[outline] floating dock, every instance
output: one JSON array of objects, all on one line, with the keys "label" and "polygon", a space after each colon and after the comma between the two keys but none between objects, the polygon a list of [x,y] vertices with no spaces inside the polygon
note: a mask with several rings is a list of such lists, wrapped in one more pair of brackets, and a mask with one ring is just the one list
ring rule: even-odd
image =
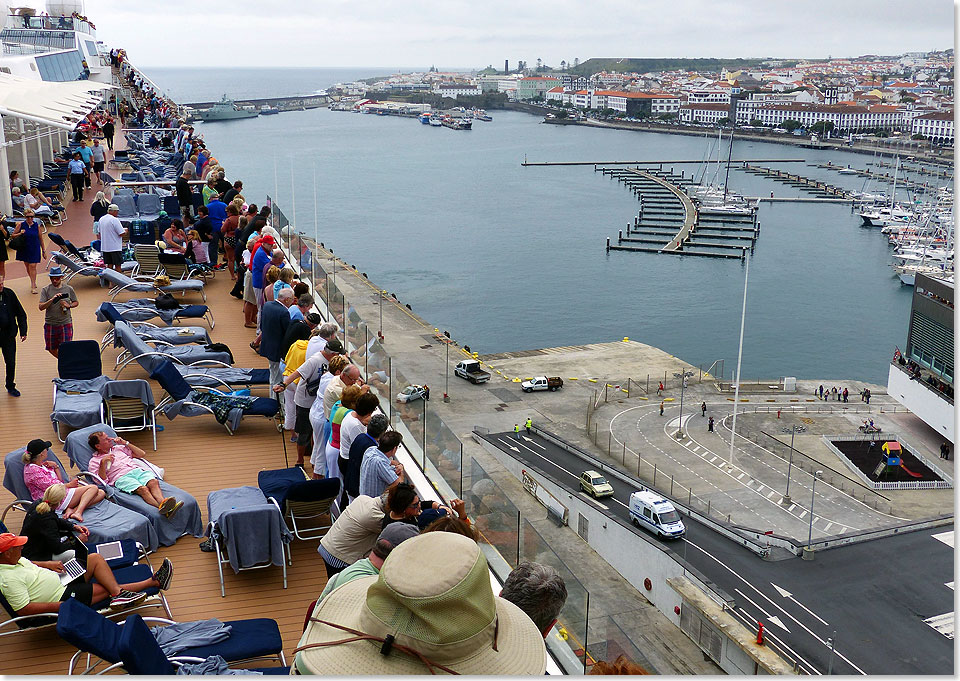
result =
[{"label": "floating dock", "polygon": [[608,237],[606,241],[606,251],[627,251],[708,257],[744,260],[748,251],[754,249],[760,230],[755,211],[748,215],[737,215],[700,206],[689,196],[688,189],[699,184],[682,171],[679,175],[670,170],[636,168],[595,168],[601,172],[621,182],[638,197],[640,208],[632,223],[626,224],[626,232],[620,229],[615,243]]}]

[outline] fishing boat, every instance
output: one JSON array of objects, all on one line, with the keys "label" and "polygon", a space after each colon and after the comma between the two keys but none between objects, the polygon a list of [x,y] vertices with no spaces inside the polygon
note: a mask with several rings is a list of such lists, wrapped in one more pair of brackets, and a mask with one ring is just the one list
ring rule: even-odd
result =
[{"label": "fishing boat", "polygon": [[280,110],[276,107],[265,106],[260,109],[260,115],[274,115],[279,114]]},{"label": "fishing boat", "polygon": [[418,116],[418,120],[425,125],[429,125],[431,122],[431,112],[424,112]]}]

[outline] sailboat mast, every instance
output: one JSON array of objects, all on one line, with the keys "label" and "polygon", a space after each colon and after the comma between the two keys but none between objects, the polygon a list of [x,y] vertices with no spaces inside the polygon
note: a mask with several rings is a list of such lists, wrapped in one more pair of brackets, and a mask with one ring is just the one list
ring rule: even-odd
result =
[{"label": "sailboat mast", "polygon": [[729,172],[731,163],[734,137],[734,131],[731,129],[729,144],[728,156],[724,184],[723,204],[725,205],[727,200]]}]

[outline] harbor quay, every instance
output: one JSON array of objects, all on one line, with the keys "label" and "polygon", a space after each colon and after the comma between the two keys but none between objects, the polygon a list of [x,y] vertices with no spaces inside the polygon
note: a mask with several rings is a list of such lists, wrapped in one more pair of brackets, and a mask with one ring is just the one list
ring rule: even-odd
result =
[{"label": "harbor quay", "polygon": [[[896,542],[929,540],[938,549],[930,571],[952,570],[952,555],[929,536],[952,536],[953,489],[876,490],[863,483],[827,442],[837,436],[856,437],[864,420],[898,436],[952,481],[953,461],[936,459],[939,441],[921,421],[887,395],[883,386],[847,379],[800,379],[789,393],[781,379],[744,381],[737,396],[727,367],[697,367],[665,351],[626,337],[584,345],[485,354],[466,339],[451,339],[403,301],[380,289],[359,269],[311,242],[313,261],[344,298],[329,311],[340,323],[357,314],[393,360],[390,389],[394,395],[410,384],[429,385],[431,400],[421,406],[391,405],[402,412],[400,422],[422,442],[432,440],[430,413],[460,441],[460,483],[465,497],[478,488],[478,474],[502,504],[531,526],[589,596],[589,620],[568,623],[572,632],[582,625],[587,642],[611,639],[602,622],[633,644],[633,654],[659,673],[695,673],[704,658],[681,625],[664,612],[654,594],[604,546],[596,525],[614,529],[627,513],[619,499],[593,499],[576,486],[581,471],[600,470],[619,490],[649,489],[671,501],[684,515],[687,532],[683,539],[667,543],[635,527],[629,541],[658,551],[725,603],[718,611],[732,617],[732,628],[754,638],[761,619],[774,636],[771,649],[799,673],[825,673],[832,651],[820,623],[804,623],[801,632],[783,614],[763,601],[775,597],[773,569],[793,573],[806,587],[825,607],[844,601],[844,587],[870,577],[850,570],[851,557],[863,551],[884,561],[903,554]],[[845,652],[844,673],[881,673],[881,668],[899,668],[895,652],[870,661],[866,632],[862,649]],[[921,668],[943,669],[941,636],[909,620],[903,635],[939,652]],[[832,625],[855,626],[873,604],[847,602],[848,613],[815,614]],[[458,362],[475,357],[492,378],[477,386],[454,374]],[[525,392],[520,383],[535,376],[562,377],[563,387],[556,391]],[[848,401],[818,398],[818,386],[848,388]],[[556,523],[556,508],[544,507],[544,489],[570,515]],[[732,455],[730,444],[735,404],[737,417]],[[942,595],[931,584],[929,597],[936,603]],[[512,535],[497,549],[509,554]],[[587,539],[588,510],[596,513]],[[323,294],[324,280],[315,278],[314,287]],[[866,388],[871,394],[869,404],[859,397]],[[621,544],[618,552],[629,554],[633,549]],[[635,570],[653,569],[641,560]]]}]

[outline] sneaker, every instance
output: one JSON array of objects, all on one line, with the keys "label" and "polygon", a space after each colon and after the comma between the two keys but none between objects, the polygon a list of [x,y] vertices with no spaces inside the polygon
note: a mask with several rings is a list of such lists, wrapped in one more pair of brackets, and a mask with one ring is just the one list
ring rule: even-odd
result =
[{"label": "sneaker", "polygon": [[8,388],[7,390],[8,394],[14,397],[20,397],[21,395],[20,391],[15,388]]},{"label": "sneaker", "polygon": [[143,592],[132,592],[127,590],[121,589],[120,593],[112,598],[109,606],[111,610],[120,610],[131,606],[141,602],[148,596]]},{"label": "sneaker", "polygon": [[181,508],[183,507],[184,503],[183,501],[177,501],[174,505],[172,509],[166,515],[167,519],[172,519]]},{"label": "sneaker", "polygon": [[174,497],[166,497],[162,502],[159,508],[159,511],[162,515],[169,516],[177,501]]},{"label": "sneaker", "polygon": [[298,436],[295,432],[290,438],[290,442],[295,444],[296,443],[298,442]]},{"label": "sneaker", "polygon": [[169,558],[164,558],[164,559],[159,569],[153,574],[153,578],[158,582],[158,588],[162,591],[168,590],[173,577],[173,565]]}]

